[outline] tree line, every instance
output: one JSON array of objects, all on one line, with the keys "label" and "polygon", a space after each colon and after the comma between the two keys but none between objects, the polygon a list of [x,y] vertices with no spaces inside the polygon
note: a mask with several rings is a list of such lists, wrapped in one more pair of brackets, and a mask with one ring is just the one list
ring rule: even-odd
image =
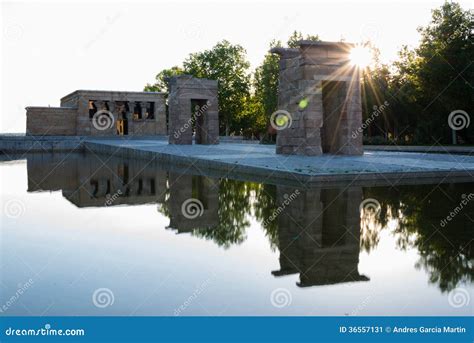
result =
[{"label": "tree line", "polygon": [[[380,61],[378,48],[369,41],[363,43],[372,53],[373,63],[364,70],[361,77],[363,118],[369,125],[364,126],[364,144],[448,144],[454,141],[461,144],[474,144],[474,124],[470,125],[474,101],[474,42],[473,38],[474,20],[472,11],[463,9],[457,2],[445,2],[442,6],[433,10],[431,21],[427,26],[417,28],[421,36],[419,46],[412,48],[404,45],[399,52],[397,60],[391,64],[385,64]],[[153,84],[147,84],[143,90],[168,92],[167,77],[188,74],[201,78],[218,80],[220,134],[225,135],[242,135],[248,138],[252,137],[265,141],[271,141],[275,134],[269,130],[269,120],[272,113],[278,109],[278,55],[266,53],[261,64],[251,72],[244,47],[222,40],[210,49],[190,54],[181,65],[159,71]],[[297,47],[297,42],[302,39],[320,41],[319,35],[304,35],[300,32],[294,31],[285,44],[277,40],[270,42],[268,51],[274,47]]]}]

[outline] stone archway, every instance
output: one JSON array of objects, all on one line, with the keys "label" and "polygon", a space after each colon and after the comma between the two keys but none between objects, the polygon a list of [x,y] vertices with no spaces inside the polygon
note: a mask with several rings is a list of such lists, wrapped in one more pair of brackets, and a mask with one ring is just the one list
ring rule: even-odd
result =
[{"label": "stone archway", "polygon": [[193,144],[193,137],[196,144],[219,144],[219,138],[218,100],[217,91],[217,81],[197,78],[187,75],[180,75],[169,79],[170,91],[168,100],[169,110],[169,144]]},{"label": "stone archway", "polygon": [[363,153],[362,134],[353,135],[362,127],[362,116],[360,82],[360,73],[358,68],[350,63],[349,57],[353,44],[338,42],[299,41],[299,48],[275,48],[270,51],[279,54],[280,59],[278,109],[291,117],[286,121],[292,124],[278,130],[276,154],[317,155],[324,153],[350,155],[358,155]]}]

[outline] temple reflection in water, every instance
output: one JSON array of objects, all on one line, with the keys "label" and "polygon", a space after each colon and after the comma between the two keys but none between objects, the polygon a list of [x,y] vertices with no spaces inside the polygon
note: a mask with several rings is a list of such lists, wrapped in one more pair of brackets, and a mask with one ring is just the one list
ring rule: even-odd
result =
[{"label": "temple reflection in water", "polygon": [[300,273],[300,281],[298,285],[302,287],[356,281],[368,281],[367,277],[359,274],[358,270],[360,239],[360,221],[359,204],[362,200],[362,187],[331,189],[298,189],[282,186],[277,186],[277,203],[281,204],[292,194],[298,194],[285,208],[278,217],[278,246],[280,253],[280,270],[272,272],[274,276],[279,276],[296,273]]},{"label": "temple reflection in water", "polygon": [[[472,262],[474,256],[472,222],[468,218],[474,218],[474,204],[469,204],[453,222],[448,230],[432,230],[438,225],[443,215],[451,210],[469,189],[463,184],[450,184],[433,186],[378,187],[296,188],[291,186],[264,184],[192,175],[192,171],[170,170],[154,161],[147,162],[137,160],[81,154],[36,154],[27,157],[28,191],[61,191],[64,197],[79,208],[127,205],[158,204],[158,210],[170,219],[168,228],[180,233],[190,233],[197,238],[208,239],[225,248],[244,241],[249,223],[248,216],[253,216],[262,223],[262,227],[271,244],[278,249],[280,268],[271,272],[276,277],[299,273],[298,286],[302,287],[364,281],[369,281],[369,277],[358,272],[360,250],[368,252],[377,245],[380,230],[387,228],[390,221],[398,223],[393,231],[401,250],[410,245],[418,249],[420,257],[418,265],[430,273],[430,282],[437,284],[442,291],[449,291],[461,283],[474,281]],[[377,198],[381,205],[380,215],[368,224],[378,228],[372,231],[366,229],[367,222],[361,221],[359,205],[365,198]],[[183,212],[183,207],[188,199],[197,199],[202,206],[198,216],[190,216]],[[445,193],[449,193],[453,201],[446,201]]]}]

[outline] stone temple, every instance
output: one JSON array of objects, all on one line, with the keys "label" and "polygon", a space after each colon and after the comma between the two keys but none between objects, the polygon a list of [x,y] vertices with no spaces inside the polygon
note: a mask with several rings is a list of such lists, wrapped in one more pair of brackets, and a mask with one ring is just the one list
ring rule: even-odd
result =
[{"label": "stone temple", "polygon": [[354,155],[363,154],[362,135],[353,135],[362,124],[362,117],[359,69],[350,63],[350,51],[354,48],[353,44],[338,42],[317,42],[304,40],[299,42],[299,48],[275,48],[270,51],[280,56],[280,62],[278,104],[278,109],[272,117],[272,121],[285,119],[276,124],[277,131],[276,154],[317,155],[324,153]]},{"label": "stone temple", "polygon": [[[355,45],[342,42],[317,42],[305,40],[298,42],[299,48],[275,48],[270,51],[280,56],[278,109],[269,120],[277,130],[276,154],[315,156],[325,153],[349,155],[363,154],[362,135],[356,134],[362,123],[361,94],[359,68],[350,63],[350,53]],[[218,93],[218,81],[197,78],[187,75],[180,75],[167,80],[170,90],[166,104],[166,93],[150,92],[129,92],[78,90],[62,98],[60,107],[27,107],[27,134],[46,136],[143,136],[168,135],[169,144],[219,144]]]},{"label": "stone temple", "polygon": [[218,144],[219,140],[218,104],[217,93],[217,81],[197,78],[186,75],[170,78],[170,93],[168,97],[168,108],[169,116],[167,124],[167,116],[166,93],[154,92],[130,92],[108,91],[78,90],[63,97],[60,101],[60,107],[27,107],[26,111],[27,123],[27,135],[54,136],[164,136],[169,134],[169,144],[192,144],[194,135],[194,142],[198,144]]},{"label": "stone temple", "polygon": [[170,86],[169,105],[169,144],[192,144],[193,134],[194,129],[196,144],[219,144],[219,138],[218,97],[218,82],[214,80],[196,78],[186,75],[183,75],[171,78],[168,82]]},{"label": "stone temple", "polygon": [[26,111],[27,121],[27,134],[31,135],[60,136],[115,136],[166,135],[166,118],[165,93],[78,90],[63,97],[60,102],[60,107],[27,107]]}]

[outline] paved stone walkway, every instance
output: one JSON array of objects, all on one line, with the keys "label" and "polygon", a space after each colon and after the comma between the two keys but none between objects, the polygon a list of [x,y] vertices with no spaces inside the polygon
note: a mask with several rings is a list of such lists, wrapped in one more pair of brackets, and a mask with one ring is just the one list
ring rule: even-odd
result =
[{"label": "paved stone walkway", "polygon": [[366,151],[363,156],[349,156],[327,155],[313,157],[276,155],[274,145],[223,143],[216,145],[168,145],[166,141],[146,140],[98,140],[88,139],[85,144],[86,150],[112,155],[143,158],[157,158],[165,163],[193,166],[199,169],[217,169],[227,172],[251,174],[261,177],[295,179],[310,182],[333,180],[349,180],[358,179],[363,180],[440,177],[445,178],[461,177],[466,181],[474,181],[474,156],[442,154],[377,151]]}]

